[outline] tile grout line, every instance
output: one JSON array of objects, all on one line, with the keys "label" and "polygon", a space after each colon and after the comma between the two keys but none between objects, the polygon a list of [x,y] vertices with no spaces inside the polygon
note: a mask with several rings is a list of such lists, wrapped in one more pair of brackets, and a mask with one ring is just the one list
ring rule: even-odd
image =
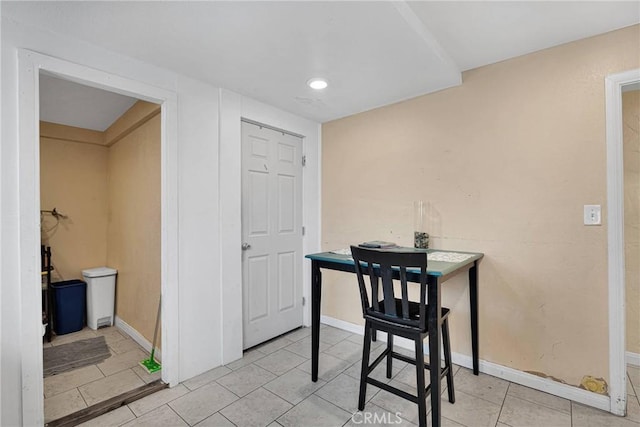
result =
[{"label": "tile grout line", "polygon": [[[278,374],[257,364],[262,358],[257,359],[235,370],[223,364],[229,370],[226,374],[212,380],[193,390],[181,383],[185,388],[186,392],[183,396],[192,393],[200,387],[214,383],[231,393],[232,395],[237,397],[237,399],[215,412],[211,414],[203,420],[199,421],[199,423],[216,414],[218,414],[225,420],[229,422],[233,425],[235,424],[220,412],[244,398],[248,395],[261,389],[276,396],[291,405],[291,407],[277,418],[284,416],[299,405],[313,395],[317,398],[347,413],[351,412],[316,394],[324,389],[328,384],[335,380],[343,374],[348,377],[357,381],[360,380],[345,373],[348,370],[354,365],[361,363],[361,359],[357,360],[352,363],[337,356],[327,353],[333,357],[344,362],[348,362],[348,366],[338,372],[328,380],[322,386],[311,393],[303,397],[302,400],[295,404],[287,399],[272,391],[267,389],[265,386],[292,371],[295,369],[307,373],[298,367],[308,362],[310,360],[305,356],[301,355],[289,350],[285,346],[266,354],[255,348],[255,352],[262,354],[266,357],[275,353],[281,350],[284,350],[295,355],[303,357],[306,360],[297,365],[292,367],[282,374]],[[252,364],[256,368],[263,369],[276,377],[271,380],[266,382],[243,396],[238,395],[219,382],[218,381],[235,372],[239,369],[251,366]],[[504,424],[506,427],[511,425],[499,420],[503,412],[507,397],[512,397],[528,403],[558,413],[570,415],[570,426],[574,427],[573,405],[575,403],[567,399],[569,403],[569,410],[565,411],[549,406],[545,403],[530,400],[530,398],[518,396],[510,396],[510,389],[515,384],[507,380],[507,387],[500,406],[500,410],[494,427]],[[178,396],[170,401],[163,404],[166,405],[184,421],[188,425],[182,416],[175,411],[169,404],[182,396]],[[465,393],[464,391],[460,391],[463,395],[465,394],[489,403],[496,403],[470,393]],[[326,349],[330,349],[334,346],[346,341],[354,342],[347,337],[334,344],[332,344]],[[635,388],[632,382],[630,388],[640,405],[640,398],[635,391],[636,387]],[[462,370],[462,369],[459,365],[454,375],[454,381]],[[276,420],[271,421],[275,427],[280,427],[283,425]],[[297,340],[290,340],[292,344],[308,338],[308,335]],[[128,408],[134,416],[133,420],[129,420],[128,423],[140,417],[135,414],[130,408]],[[376,392],[367,402],[370,402],[379,393],[380,389],[379,388]],[[132,368],[128,368],[132,370],[137,377],[141,376]],[[392,376],[392,380],[395,379],[401,370]],[[627,379],[631,382],[631,380],[629,372],[627,370]],[[349,423],[349,419],[342,425],[346,427]],[[79,393],[85,402],[86,405],[86,401],[82,393]],[[104,378],[108,377],[99,369]],[[150,411],[141,415],[142,417],[152,411]],[[446,390],[442,390],[443,395]],[[154,409],[154,410],[162,406],[161,405]],[[325,354],[325,352],[321,352],[321,354]],[[143,382],[145,381],[141,378],[140,378]],[[383,407],[382,409],[386,411]]]},{"label": "tile grout line", "polygon": [[[89,338],[93,338],[104,337],[105,341],[107,340],[107,335],[98,333],[85,326],[82,330],[71,334],[77,334],[72,337],[70,336],[64,337],[56,336],[57,339],[53,342],[49,343],[43,343],[43,347],[47,344],[51,347],[53,347],[70,343]],[[86,408],[92,405],[88,405],[87,397],[81,392],[80,388],[100,381],[130,369],[134,375],[146,384],[146,382],[136,374],[132,367],[125,368],[120,371],[112,373],[111,375],[106,375],[104,371],[99,367],[99,362],[92,365],[88,365],[96,368],[101,377],[92,380],[79,385],[64,392],[71,391],[75,389],[82,399]],[[120,353],[115,352],[112,346],[107,343],[107,347],[111,357],[118,356]],[[124,341],[131,338],[123,335],[116,329],[115,331],[120,338],[117,342]],[[43,393],[44,399],[43,405],[46,410],[46,401],[48,398]],[[62,393],[56,393],[53,397]]]},{"label": "tile grout line", "polygon": [[[350,412],[346,410],[323,398],[322,397],[315,394],[315,391],[312,395],[326,402],[332,406],[333,406],[341,411],[348,413]],[[349,420],[353,414],[352,412],[350,415],[350,418],[345,422],[349,422]],[[308,399],[311,395],[310,395],[301,402],[300,403],[304,402],[304,400]],[[286,412],[288,412],[296,407],[294,406],[288,411]]]},{"label": "tile grout line", "polygon": [[[175,414],[188,426],[190,426],[190,424],[167,403],[164,403],[166,404],[160,406],[159,408],[163,406],[167,406],[167,408]],[[205,420],[201,420],[200,422],[201,422]],[[149,413],[152,411],[148,412]],[[137,416],[136,419],[138,418]],[[135,413],[134,414],[135,416]]]},{"label": "tile grout line", "polygon": [[[636,390],[636,387],[631,380],[631,377],[629,373],[628,366],[630,365],[627,365],[627,373],[626,371],[628,381],[631,386],[633,393],[637,398],[638,396],[638,390]],[[640,389],[640,386],[639,387]]]},{"label": "tile grout line", "polygon": [[[44,399],[49,399],[63,393],[68,392],[74,389],[74,388],[78,389],[83,386],[87,384],[89,384],[95,381],[105,378],[104,374],[98,368],[98,372],[103,376],[101,377],[79,385],[75,387],[57,392],[54,394],[48,395],[44,392],[43,395]],[[86,367],[95,366],[97,369],[97,365],[93,364],[95,365],[89,365]],[[45,378],[43,383],[47,383],[47,378]],[[48,378],[55,378],[57,375],[55,375]],[[85,367],[81,368],[78,369],[80,369],[87,368]],[[60,374],[59,375],[63,375],[64,373]]]},{"label": "tile grout line", "polygon": [[[130,406],[135,403],[138,401],[136,401],[132,402],[126,405],[129,409],[136,417],[137,418],[141,417],[155,410],[164,405],[170,406],[169,404],[182,397],[190,393],[189,389],[185,386],[182,384],[183,387],[187,390],[189,390],[187,392],[179,396],[177,396],[170,400],[165,402],[162,404],[143,413],[138,416],[135,412]],[[166,388],[165,390],[170,390],[170,388]],[[162,391],[161,389],[158,393]]]},{"label": "tile grout line", "polygon": [[[535,405],[540,406],[553,411],[566,414],[566,412],[549,406],[547,404],[530,400],[524,397],[518,396],[513,396],[511,397],[516,398]],[[571,405],[573,401],[572,401],[568,399],[546,393],[539,390],[535,390],[537,391],[541,391],[539,392],[564,400],[568,402],[570,407],[569,412],[570,415],[571,413]]]},{"label": "tile grout line", "polygon": [[[226,420],[234,426],[238,427],[236,426],[238,425],[234,423],[221,413],[220,412],[219,410],[218,412],[215,412],[217,413]],[[216,414],[214,412],[210,417]],[[274,421],[275,423],[275,420]]]},{"label": "tile grout line", "polygon": [[[225,390],[231,393],[239,399],[237,400],[241,399],[255,390],[253,390],[243,396],[240,396],[222,384],[218,383],[217,380],[214,380],[214,382]],[[202,387],[198,387],[200,388],[204,387],[203,385]],[[210,384],[209,382],[208,384]]]},{"label": "tile grout line", "polygon": [[76,387],[76,389],[78,393],[81,397],[82,398],[85,405],[87,405],[84,407],[89,407],[89,406],[84,396],[80,390],[79,391],[79,387]]},{"label": "tile grout line", "polygon": [[[281,417],[288,412],[293,409],[296,408],[297,404],[293,404],[293,403],[280,396],[276,393],[269,390],[262,386],[258,388],[265,390],[264,391],[273,395],[281,399],[285,402],[291,405],[291,407],[274,419],[268,424],[270,424],[274,422],[279,425],[281,424],[277,422],[277,418]],[[306,399],[305,397],[300,403]]]},{"label": "tile grout line", "polygon": [[507,388],[505,392],[505,394],[502,400],[502,404],[501,405],[500,410],[498,413],[498,417],[496,421],[496,427],[500,420],[504,406],[509,390],[511,386],[511,382],[508,382]]},{"label": "tile grout line", "polygon": [[[482,400],[484,402],[489,403],[495,405],[499,405],[495,402],[491,401],[486,398],[478,396],[474,394],[460,390],[460,393],[470,396],[476,399]],[[457,394],[459,390],[455,389],[456,394]],[[505,393],[505,397],[503,400],[503,405],[504,403],[504,399],[506,399],[506,395]],[[527,400],[519,398],[521,399],[519,400]],[[534,401],[529,403],[534,403],[535,405]],[[543,405],[539,405],[537,406],[541,406]],[[511,385],[511,383],[508,384]],[[455,388],[455,383],[454,386]],[[502,410],[502,405],[501,408]]]},{"label": "tile grout line", "polygon": [[[566,399],[569,403],[569,411],[568,413],[559,409],[548,406],[543,403],[537,402],[524,398],[520,396],[510,396],[511,398],[520,400],[546,409],[554,412],[566,415],[570,415],[570,417],[572,412],[571,409],[573,401]],[[553,396],[556,397],[558,396]],[[564,398],[559,398],[562,399]]]},{"label": "tile grout line", "polygon": [[570,402],[569,406],[570,420],[571,427],[573,427],[573,403],[572,401],[568,401]]},{"label": "tile grout line", "polygon": [[[291,371],[301,365],[309,361],[310,360],[305,358],[305,360],[297,365],[292,366],[291,368],[284,372],[280,374],[277,373],[272,371],[265,367],[259,366],[261,365],[256,364],[257,367],[259,367],[276,376],[277,377],[270,381],[269,382],[276,380],[279,377]],[[263,359],[259,359],[251,363],[253,364],[259,361]],[[294,355],[295,355],[295,353],[289,352],[290,353]],[[296,356],[301,357],[303,356],[296,355]]]},{"label": "tile grout line", "polygon": [[[240,397],[236,394],[229,390],[221,384],[217,384],[220,386],[231,393],[237,397],[239,398],[235,400],[226,405],[202,420],[198,421],[199,422],[195,424],[197,424],[203,421],[212,416],[216,413],[218,413],[226,419],[228,419],[220,412],[223,410],[242,399],[242,398],[246,396]],[[230,421],[234,426],[236,424]],[[191,425],[188,422],[187,425]],[[171,407],[169,406],[167,402],[167,406]],[[247,394],[247,395],[251,393],[251,392]]]}]

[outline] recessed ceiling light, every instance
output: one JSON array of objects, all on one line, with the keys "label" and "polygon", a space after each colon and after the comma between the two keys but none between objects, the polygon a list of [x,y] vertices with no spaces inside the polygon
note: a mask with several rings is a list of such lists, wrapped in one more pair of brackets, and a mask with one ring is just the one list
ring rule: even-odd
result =
[{"label": "recessed ceiling light", "polygon": [[312,88],[312,89],[319,90],[325,89],[328,85],[327,81],[325,79],[319,78],[313,78],[307,81],[308,86]]}]

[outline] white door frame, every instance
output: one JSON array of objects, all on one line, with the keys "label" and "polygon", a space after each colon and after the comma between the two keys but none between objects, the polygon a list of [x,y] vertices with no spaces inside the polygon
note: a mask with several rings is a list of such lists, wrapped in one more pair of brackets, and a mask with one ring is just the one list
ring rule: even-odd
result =
[{"label": "white door frame", "polygon": [[20,349],[22,369],[22,425],[44,425],[43,398],[41,310],[40,304],[33,303],[40,301],[40,238],[39,211],[40,207],[39,132],[39,72],[43,71],[78,83],[161,104],[161,273],[163,358],[162,380],[173,386],[177,385],[179,376],[178,273],[178,216],[177,195],[178,191],[177,120],[177,97],[174,92],[91,68],[23,49],[18,49],[18,99],[19,171],[18,180],[20,236],[19,254],[21,309]]},{"label": "white door frame", "polygon": [[[290,131],[274,127],[268,124],[264,124],[245,118],[241,118],[241,150],[242,154],[241,163],[242,170],[241,175],[241,190],[242,202],[245,202],[245,190],[244,181],[247,164],[246,165],[247,158],[243,152],[248,149],[245,145],[245,129],[244,125],[249,125],[257,130],[265,129],[270,132],[280,133],[296,139],[299,143],[296,153],[297,158],[294,160],[297,173],[299,197],[297,201],[298,206],[294,208],[298,213],[298,217],[294,219],[297,227],[300,227],[296,233],[300,233],[296,252],[299,252],[294,262],[296,262],[295,271],[301,276],[293,278],[297,286],[294,292],[296,297],[294,305],[300,309],[299,325],[296,320],[296,326],[304,326],[304,316],[305,308],[302,303],[305,297],[303,275],[304,255],[302,250],[304,239],[304,232],[302,231],[304,222],[303,211],[303,199],[304,195],[303,176],[304,167],[303,163],[304,151],[304,136]],[[251,340],[248,341],[253,344],[246,345],[248,332],[245,328],[248,314],[246,304],[251,302],[247,300],[248,296],[245,294],[251,285],[247,281],[245,266],[248,268],[248,258],[252,252],[245,253],[243,248],[242,263],[242,280],[243,314],[242,318],[243,324],[243,349],[260,344],[260,342],[256,342],[255,330]],[[249,236],[245,235],[244,226],[246,226],[245,221],[245,212],[241,209],[242,221],[242,243],[249,242]],[[274,317],[268,316],[268,318],[260,320],[264,326],[265,322],[270,323],[275,320],[278,325],[282,327],[282,322],[276,320],[277,316]],[[268,223],[269,233],[272,239],[273,235],[270,224]],[[266,329],[271,331],[268,335],[273,334],[273,330],[268,327]],[[270,183],[268,191],[272,190]],[[289,329],[280,332],[287,332]]]},{"label": "white door frame", "polygon": [[[242,306],[241,277],[236,273],[242,269],[241,241],[241,141],[241,120],[245,119],[258,123],[267,123],[273,127],[290,131],[303,136],[303,153],[306,157],[307,161],[302,174],[303,198],[303,222],[305,226],[305,236],[303,236],[303,254],[319,252],[321,248],[321,181],[321,127],[319,123],[295,115],[221,88],[220,93],[220,225],[220,240],[221,268],[220,281],[224,284],[221,297],[222,363],[226,364],[242,357]],[[303,296],[310,302],[311,288],[311,273],[310,262],[303,260]],[[304,325],[311,325],[310,303],[304,307],[303,319]]]},{"label": "white door frame", "polygon": [[625,321],[626,317],[625,302],[624,202],[624,183],[622,113],[622,86],[640,81],[640,68],[608,76],[605,80],[606,92],[606,137],[607,171],[608,262],[609,328],[609,366],[610,412],[619,415],[624,415],[626,410],[626,368]]}]

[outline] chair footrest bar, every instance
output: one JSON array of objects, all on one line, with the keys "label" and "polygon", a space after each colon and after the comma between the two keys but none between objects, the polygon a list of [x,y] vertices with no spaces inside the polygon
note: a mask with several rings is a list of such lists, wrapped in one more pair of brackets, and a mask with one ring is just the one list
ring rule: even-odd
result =
[{"label": "chair footrest bar", "polygon": [[368,366],[367,375],[369,375],[378,365],[382,360],[384,360],[389,353],[389,349],[386,349]]},{"label": "chair footrest bar", "polygon": [[[415,366],[418,362],[416,360],[410,357],[404,355],[400,353],[397,353],[392,351],[392,357],[399,360],[409,363]],[[441,368],[441,378],[444,378],[448,373],[450,369],[451,368],[444,366],[446,367]],[[424,369],[429,370],[431,366],[427,363],[423,363]]]},{"label": "chair footrest bar", "polygon": [[[408,393],[372,378],[366,378],[366,382],[384,390],[398,396],[408,400],[414,403],[418,403],[418,397],[409,393]],[[429,386],[426,391],[428,395]]]},{"label": "chair footrest bar", "polygon": [[[400,353],[394,352],[392,350],[392,357],[399,360],[415,365],[417,364],[417,361],[413,358],[404,355]],[[427,364],[425,364],[425,369],[429,368]]]}]

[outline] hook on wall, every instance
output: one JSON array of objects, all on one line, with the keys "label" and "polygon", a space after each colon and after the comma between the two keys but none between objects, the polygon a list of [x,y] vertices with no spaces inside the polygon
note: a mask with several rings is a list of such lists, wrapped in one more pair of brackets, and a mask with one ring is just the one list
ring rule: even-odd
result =
[{"label": "hook on wall", "polygon": [[57,219],[66,219],[69,217],[57,211],[57,210],[54,206],[53,210],[40,210],[41,213],[47,213],[51,215]]}]

